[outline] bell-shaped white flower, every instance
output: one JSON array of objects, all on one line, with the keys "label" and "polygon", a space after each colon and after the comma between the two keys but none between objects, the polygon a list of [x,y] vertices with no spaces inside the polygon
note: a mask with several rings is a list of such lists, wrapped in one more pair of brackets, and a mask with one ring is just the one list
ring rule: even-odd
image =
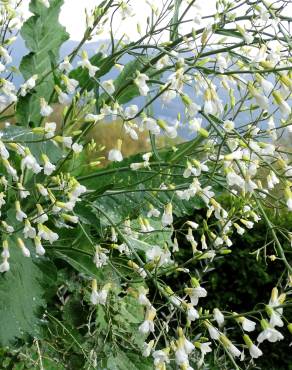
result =
[{"label": "bell-shaped white flower", "polygon": [[65,71],[67,73],[71,72],[71,71],[73,68],[72,64],[70,62],[68,57],[66,56],[63,61],[63,62],[60,63],[59,67],[60,71]]},{"label": "bell-shaped white flower", "polygon": [[5,145],[0,139],[0,155],[2,159],[8,159],[9,157],[9,153],[5,146]]},{"label": "bell-shaped white flower", "polygon": [[123,156],[120,150],[118,149],[111,149],[108,154],[108,160],[110,161],[117,162],[121,162],[123,160]]},{"label": "bell-shaped white flower", "polygon": [[149,357],[151,353],[152,349],[154,345],[154,340],[152,340],[148,343],[144,342],[142,352],[142,356],[145,357]]},{"label": "bell-shaped white flower", "polygon": [[26,220],[27,216],[26,213],[21,210],[20,202],[18,201],[15,202],[16,214],[16,219],[20,222],[22,222],[25,218]]},{"label": "bell-shaped white flower", "polygon": [[44,163],[44,168],[43,166],[44,172],[44,174],[49,176],[50,175],[55,171],[56,166],[50,162],[50,161],[47,155],[43,154],[42,155],[42,159]]},{"label": "bell-shaped white flower", "polygon": [[102,266],[107,265],[108,261],[108,256],[106,255],[110,252],[107,249],[103,248],[99,245],[96,245],[96,247],[95,254],[93,260],[97,268],[101,268]]},{"label": "bell-shaped white flower", "polygon": [[173,204],[169,203],[165,206],[164,212],[162,216],[162,220],[161,220],[163,227],[165,227],[171,225],[172,225],[173,221],[172,206],[172,205]]},{"label": "bell-shaped white flower", "polygon": [[126,108],[124,111],[125,118],[128,119],[134,118],[137,114],[138,113],[138,109],[137,105],[131,105],[127,107]]},{"label": "bell-shaped white flower", "polygon": [[41,238],[38,236],[37,235],[34,239],[35,247],[37,256],[38,255],[43,256],[46,252],[44,248],[41,243]]},{"label": "bell-shaped white flower", "polygon": [[214,308],[213,312],[214,318],[216,321],[219,327],[221,327],[224,323],[224,316],[221,311],[217,308]]},{"label": "bell-shaped white flower", "polygon": [[34,227],[32,227],[30,222],[27,218],[25,221],[25,226],[23,230],[24,237],[27,238],[33,238],[31,239],[35,238],[36,234],[36,231]]},{"label": "bell-shaped white flower", "polygon": [[102,88],[110,95],[113,95],[115,91],[115,87],[113,81],[114,80],[106,80],[101,83]]},{"label": "bell-shaped white flower", "polygon": [[147,95],[149,91],[149,87],[147,86],[147,82],[149,79],[149,77],[145,74],[143,74],[138,71],[137,72],[137,76],[134,80],[135,85],[138,87],[140,95],[145,96]]},{"label": "bell-shaped white flower", "polygon": [[41,98],[40,101],[40,106],[41,108],[40,113],[43,117],[47,117],[53,112],[53,108],[49,106],[45,99],[43,98]]},{"label": "bell-shaped white flower", "polygon": [[220,336],[220,331],[215,327],[207,321],[204,322],[204,323],[208,330],[210,338],[214,340],[219,340]]},{"label": "bell-shaped white flower", "polygon": [[249,350],[249,352],[252,358],[256,358],[255,359],[263,355],[262,351],[252,342],[249,336],[245,334],[243,337],[244,340]]},{"label": "bell-shaped white flower", "polygon": [[50,242],[50,244],[54,243],[59,238],[58,234],[49,229],[47,226],[40,224],[38,224],[38,236],[42,239],[46,240]]},{"label": "bell-shaped white flower", "polygon": [[10,265],[7,258],[4,258],[1,264],[0,265],[0,273],[2,273],[6,272],[10,270]]},{"label": "bell-shaped white flower", "polygon": [[99,69],[98,67],[92,65],[88,58],[86,51],[82,51],[82,61],[79,61],[77,64],[83,68],[87,69],[90,77],[94,77],[96,73]]},{"label": "bell-shaped white flower", "polygon": [[24,257],[30,257],[30,252],[29,250],[25,245],[22,239],[21,238],[17,238],[17,241],[18,245],[20,248]]},{"label": "bell-shaped white flower", "polygon": [[270,342],[274,343],[283,339],[284,339],[284,337],[279,331],[274,328],[272,328],[268,322],[264,319],[260,321],[263,329],[263,331],[258,335],[257,340],[260,344],[261,343],[266,340],[267,340]]},{"label": "bell-shaped white flower", "polygon": [[146,335],[150,333],[150,332],[154,332],[154,323],[153,321],[156,315],[156,310],[152,307],[147,308],[147,309],[144,322],[140,325],[138,329],[141,333]]}]

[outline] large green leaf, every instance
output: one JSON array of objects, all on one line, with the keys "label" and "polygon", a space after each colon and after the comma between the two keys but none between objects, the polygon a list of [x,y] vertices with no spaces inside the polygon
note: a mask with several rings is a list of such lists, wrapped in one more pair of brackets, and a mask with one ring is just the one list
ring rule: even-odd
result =
[{"label": "large green leaf", "polygon": [[56,146],[52,141],[43,139],[45,138],[41,135],[33,133],[30,129],[24,127],[16,126],[10,126],[0,131],[2,135],[2,140],[9,141],[16,141],[22,145],[28,147],[33,155],[40,161],[41,159],[41,154],[45,154],[49,157],[51,162],[55,163],[62,158],[62,152],[60,147]]},{"label": "large green leaf", "polygon": [[30,53],[23,58],[20,65],[20,70],[23,76],[26,80],[37,73],[39,80],[37,85],[33,91],[25,97],[21,97],[17,104],[17,118],[20,123],[26,127],[29,123],[37,125],[41,118],[40,113],[40,97],[44,97],[48,101],[54,89],[54,75],[51,73],[52,65],[56,65],[58,57],[59,49],[63,42],[67,40],[69,36],[64,27],[60,25],[58,20],[60,9],[63,4],[63,0],[50,0],[50,8],[46,8],[39,0],[31,0],[29,9],[34,14],[24,24],[21,30],[21,34]]},{"label": "large green leaf", "polygon": [[46,276],[40,266],[36,265],[32,258],[27,258],[22,255],[14,240],[11,244],[10,250],[11,254],[10,263],[12,268],[9,272],[0,275],[0,342],[2,346],[8,345],[17,338],[22,337],[25,332],[31,335],[37,335],[40,322],[41,310],[45,307],[46,303],[44,297],[45,291],[52,283],[52,276],[53,268],[50,269],[50,275]]}]

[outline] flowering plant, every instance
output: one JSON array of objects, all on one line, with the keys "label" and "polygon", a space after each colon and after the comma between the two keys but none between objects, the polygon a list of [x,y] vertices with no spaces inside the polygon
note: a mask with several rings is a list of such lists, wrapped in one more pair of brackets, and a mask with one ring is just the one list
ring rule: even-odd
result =
[{"label": "flowering plant", "polygon": [[[149,13],[144,24],[137,23],[137,35],[116,37],[116,20],[135,22],[135,1],[98,0],[95,7],[86,13],[86,27],[83,38],[67,56],[59,57],[60,46],[70,37],[58,19],[63,0],[30,0],[30,17],[23,18],[21,11],[23,1],[1,0],[0,119],[2,123],[0,145],[0,193],[2,250],[0,268],[0,342],[4,347],[27,334],[36,342],[38,367],[44,368],[42,327],[58,326],[69,335],[70,343],[81,351],[79,368],[134,369],[159,369],[178,368],[184,370],[207,368],[212,353],[220,369],[221,358],[229,369],[254,368],[257,359],[263,355],[262,343],[290,340],[282,331],[284,327],[292,332],[291,318],[285,315],[285,309],[291,305],[292,266],[290,262],[292,233],[270,219],[269,207],[277,214],[292,210],[292,169],[288,142],[283,139],[292,133],[291,96],[292,87],[290,18],[286,15],[291,8],[287,1],[213,1],[214,13],[205,15],[199,0],[182,0],[146,1]],[[265,223],[268,237],[265,245],[255,249],[255,257],[262,256],[267,263],[282,262],[283,270],[276,287],[266,294],[266,302],[259,302],[247,312],[228,311],[223,307],[208,307],[208,282],[216,260],[229,257],[233,250],[233,237],[253,232],[254,224]],[[72,280],[72,290],[76,290],[88,317],[88,324],[68,330],[58,318],[57,308],[47,306],[49,289],[56,290],[63,307],[67,299],[61,292],[64,282],[60,277],[65,265],[78,273]],[[95,129],[109,121],[118,121],[122,135],[107,148],[91,137]],[[143,132],[149,136],[149,150],[125,158],[125,140],[139,141]],[[10,53],[20,33],[28,51],[17,68]],[[87,41],[110,34],[110,40],[99,45],[99,50],[91,56],[86,49]],[[159,140],[163,136],[175,141],[173,146],[160,147]],[[17,85],[16,79],[20,72],[24,80]],[[83,345],[79,339],[82,333],[86,339]],[[188,139],[181,143],[177,140],[179,136]]]}]

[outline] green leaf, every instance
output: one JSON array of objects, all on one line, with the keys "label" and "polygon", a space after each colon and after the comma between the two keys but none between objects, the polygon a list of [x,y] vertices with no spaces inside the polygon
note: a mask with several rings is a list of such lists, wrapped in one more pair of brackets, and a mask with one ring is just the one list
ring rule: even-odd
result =
[{"label": "green leaf", "polygon": [[51,279],[47,279],[40,267],[34,263],[32,258],[28,258],[24,257],[16,245],[15,239],[10,248],[11,256],[10,260],[11,268],[9,272],[0,275],[0,342],[2,346],[10,345],[16,338],[22,337],[25,332],[31,335],[37,335],[41,309],[45,307],[46,303],[44,299],[45,290],[51,283]]},{"label": "green leaf", "polygon": [[33,75],[37,74],[39,79],[35,88],[30,94],[20,98],[17,104],[16,111],[18,122],[25,126],[32,124],[36,126],[41,119],[40,110],[40,103],[39,99],[42,97],[48,101],[54,89],[54,75],[50,72],[52,68],[52,62],[55,66],[58,58],[59,49],[63,42],[67,40],[69,36],[64,27],[60,25],[58,20],[60,9],[63,4],[63,0],[54,0],[50,1],[50,6],[48,9],[37,0],[31,0],[29,9],[34,14],[24,24],[21,30],[21,35],[25,42],[26,46],[30,51],[29,55],[24,56],[20,65],[20,70],[25,80],[29,79]]},{"label": "green leaf", "polygon": [[97,281],[103,284],[103,285],[109,282],[116,280],[116,276],[110,266],[104,266],[101,268],[97,268],[93,261],[93,256],[86,254],[82,251],[74,250],[67,248],[62,249],[54,251],[55,255],[68,263],[76,270],[81,273],[85,274],[90,277],[97,279]]},{"label": "green leaf", "polygon": [[6,141],[16,141],[21,144],[28,147],[33,155],[35,156],[38,161],[41,161],[41,154],[46,154],[49,158],[52,163],[56,163],[60,159],[62,158],[62,152],[60,147],[56,146],[52,141],[48,140],[43,141],[44,137],[41,135],[33,133],[30,129],[22,127],[16,126],[9,126],[1,131],[2,135],[3,133],[2,139]]},{"label": "green leaf", "polygon": [[150,358],[146,358],[138,355],[134,353],[131,353],[119,351],[117,353],[113,354],[110,355],[106,361],[106,366],[101,368],[103,369],[112,370],[152,370],[154,369],[153,360]]}]

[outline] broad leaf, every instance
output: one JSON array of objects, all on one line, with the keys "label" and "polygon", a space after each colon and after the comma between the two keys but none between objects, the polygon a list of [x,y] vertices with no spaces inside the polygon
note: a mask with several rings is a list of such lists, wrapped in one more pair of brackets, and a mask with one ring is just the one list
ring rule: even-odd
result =
[{"label": "broad leaf", "polygon": [[[52,283],[53,278],[49,276],[45,276],[41,268],[33,262],[32,258],[27,258],[22,255],[14,240],[10,247],[11,257],[11,271],[0,275],[0,344],[4,346],[9,344],[17,338],[23,337],[24,332],[33,335],[38,335],[38,326],[40,323],[41,311],[46,305],[44,298],[45,291]],[[53,270],[51,265],[50,272],[50,276]]]},{"label": "broad leaf", "polygon": [[64,27],[60,25],[58,20],[60,9],[63,4],[63,0],[54,0],[50,1],[50,7],[46,8],[40,1],[32,0],[30,3],[30,11],[34,14],[24,24],[21,30],[21,34],[30,53],[23,58],[20,65],[20,70],[25,80],[37,74],[39,79],[35,88],[31,93],[19,99],[16,111],[18,122],[25,126],[30,124],[36,126],[41,119],[40,110],[40,103],[39,99],[43,96],[48,102],[54,89],[54,75],[51,73],[52,65],[56,65],[58,57],[59,49],[63,42],[67,40],[69,36]]}]

